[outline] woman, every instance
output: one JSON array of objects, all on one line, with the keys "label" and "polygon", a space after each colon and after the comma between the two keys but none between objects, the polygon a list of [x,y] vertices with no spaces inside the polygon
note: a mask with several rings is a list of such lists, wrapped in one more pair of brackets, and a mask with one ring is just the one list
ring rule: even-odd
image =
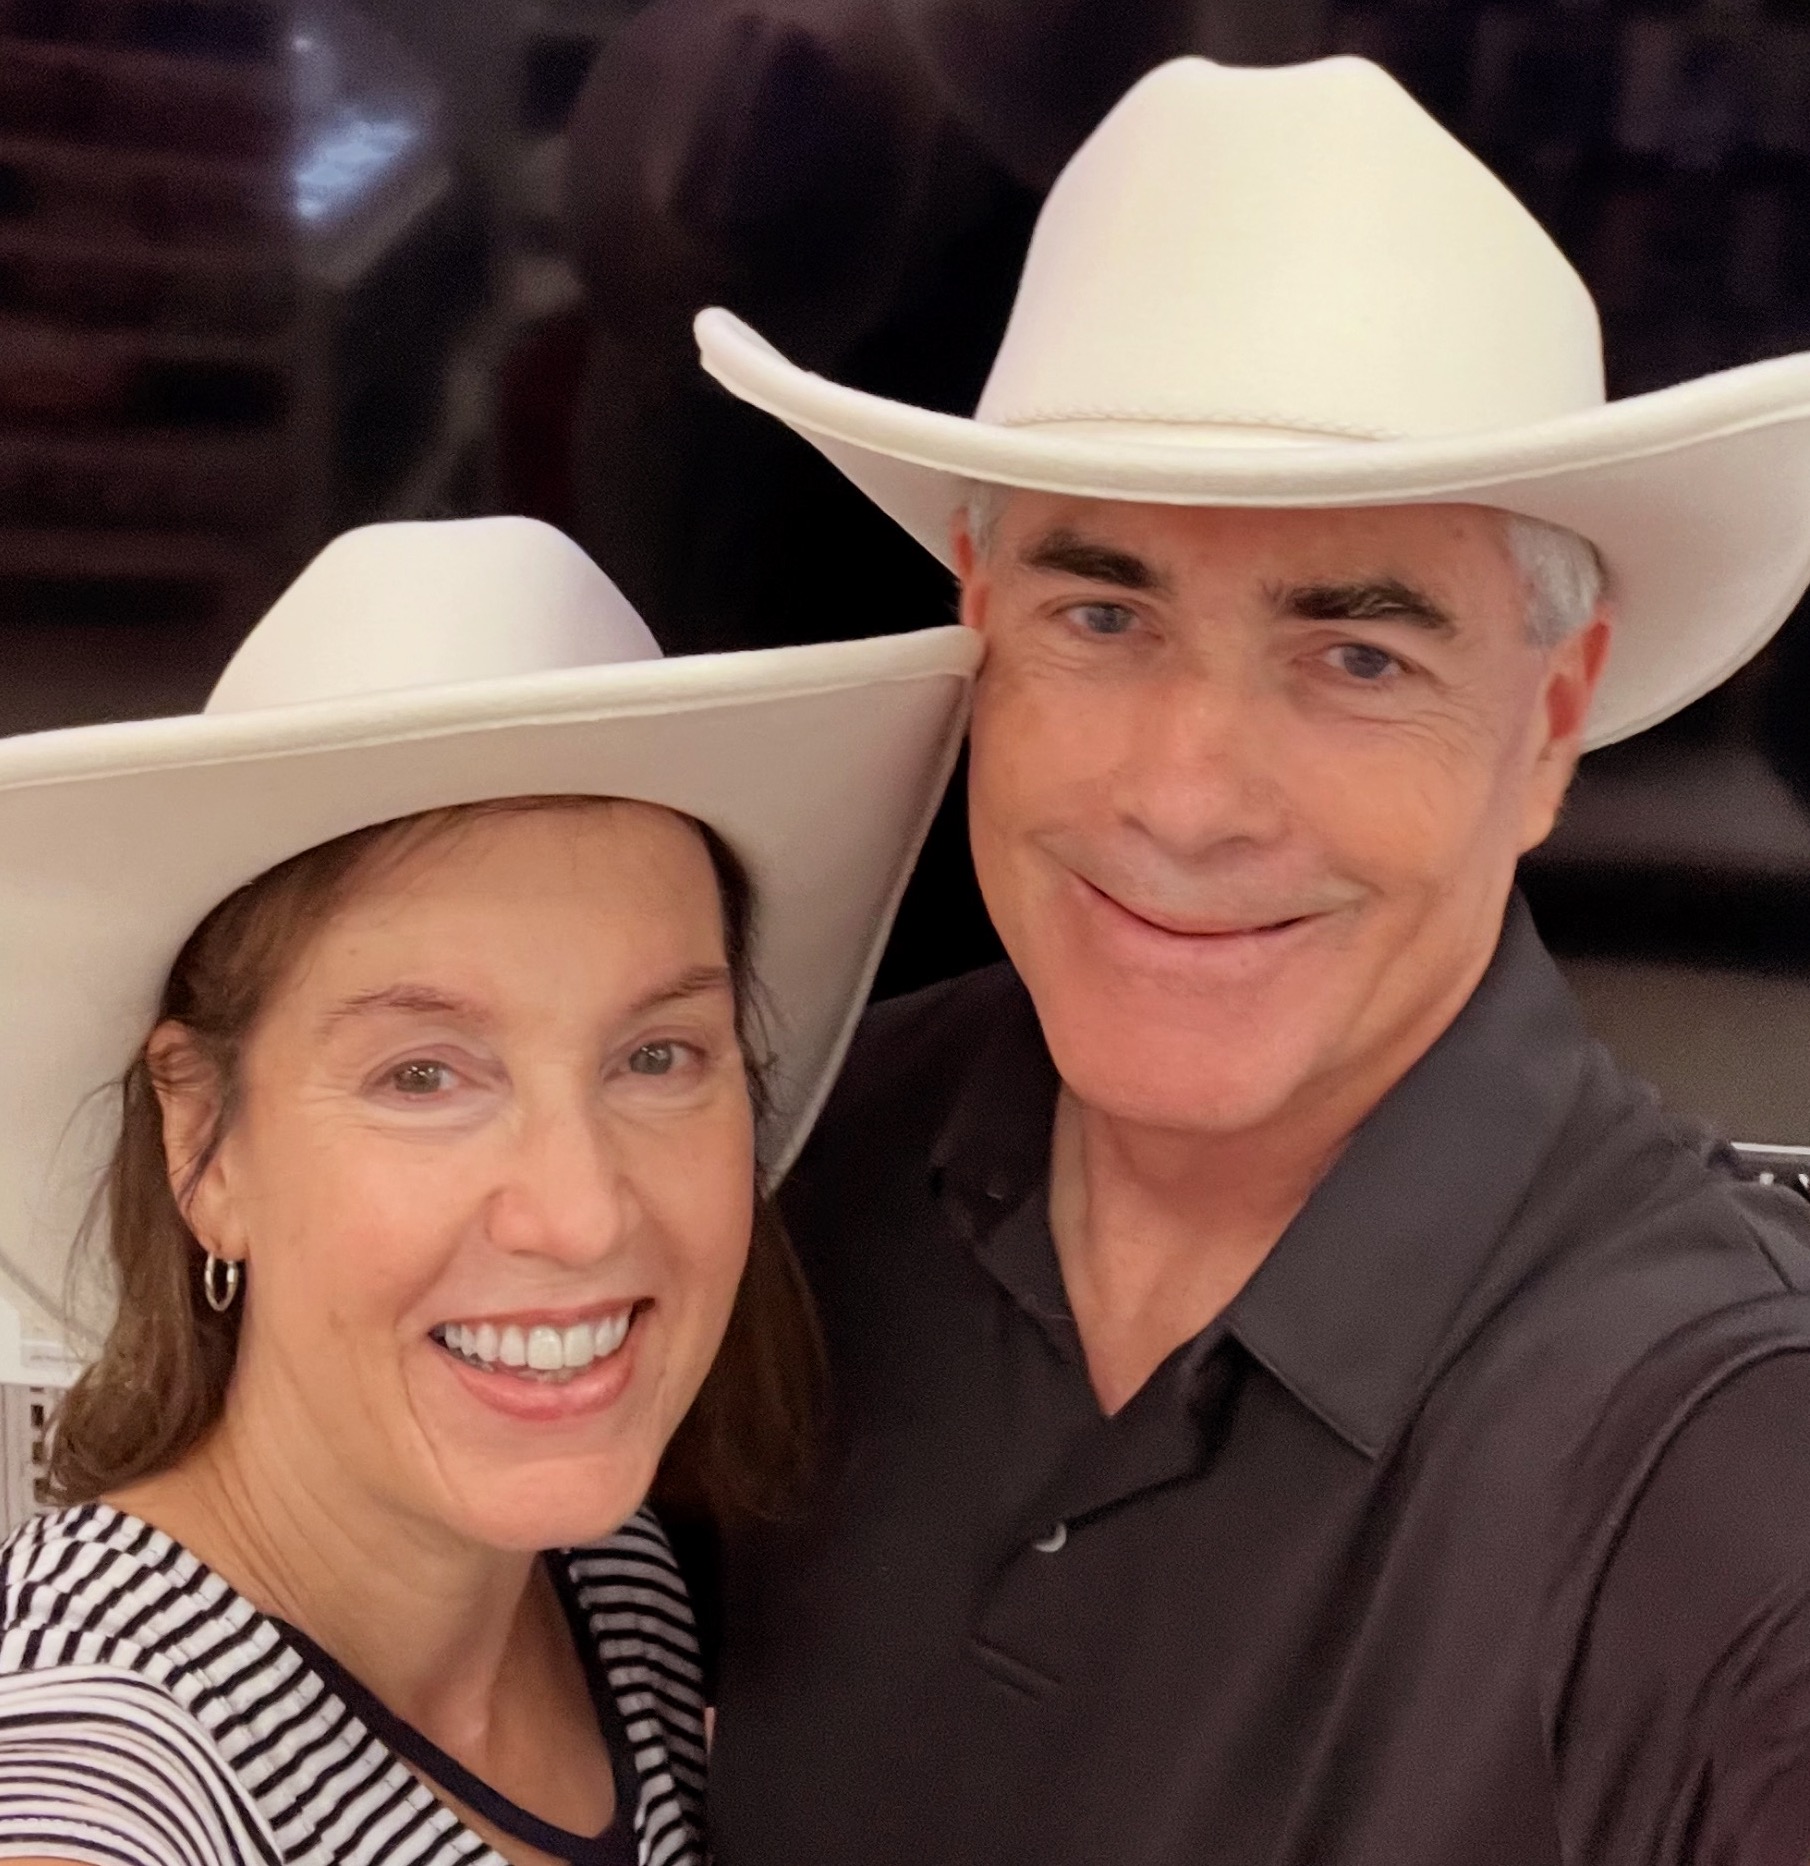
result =
[{"label": "woman", "polygon": [[[839,1057],[909,861],[953,756],[972,653],[961,632],[666,664],[613,587],[565,539],[523,520],[371,528],[330,546],[253,632],[200,718],[85,729],[0,746],[0,1032],[19,1104],[0,1162],[4,1250],[28,1332],[77,1326],[51,1299],[81,1197],[103,1165],[115,1307],[100,1351],[61,1408],[50,1469],[62,1507],[18,1530],[0,1557],[0,1857],[58,1862],[701,1861],[702,1718],[690,1611],[649,1493],[718,1515],[771,1508],[796,1471],[810,1412],[814,1335],[787,1246],[761,1202],[759,1157],[788,1161]],[[771,1108],[757,1124],[754,971],[772,1024]],[[89,1089],[120,1081],[104,1120],[83,1117]]]}]

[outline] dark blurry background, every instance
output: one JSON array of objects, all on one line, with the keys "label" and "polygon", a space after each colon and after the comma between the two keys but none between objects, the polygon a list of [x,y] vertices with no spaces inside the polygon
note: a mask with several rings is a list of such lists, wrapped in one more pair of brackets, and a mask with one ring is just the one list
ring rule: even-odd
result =
[{"label": "dark blurry background", "polygon": [[[192,708],[271,593],[335,530],[375,518],[528,511],[572,530],[641,607],[670,652],[783,643],[926,625],[951,614],[947,577],[788,432],[716,391],[697,372],[688,321],[702,303],[727,302],[795,359],[867,389],[963,413],[978,397],[1042,192],[1089,127],[1143,69],[1183,50],[1257,63],[1355,50],[1384,63],[1521,193],[1577,263],[1603,307],[1612,393],[1625,394],[1810,344],[1810,0],[1394,0],[399,0],[0,0],[0,731]],[[1525,869],[1537,913],[1600,1030],[1673,1099],[1747,1138],[1810,1142],[1810,628],[1801,614],[1750,669],[1668,725],[1588,760],[1561,832]],[[958,795],[940,822],[881,979],[897,991],[992,955],[966,866]]]}]

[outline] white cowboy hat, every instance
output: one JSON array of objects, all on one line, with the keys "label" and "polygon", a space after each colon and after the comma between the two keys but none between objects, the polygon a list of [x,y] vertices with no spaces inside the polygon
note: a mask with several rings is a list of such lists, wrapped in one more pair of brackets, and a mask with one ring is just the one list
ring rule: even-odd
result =
[{"label": "white cowboy hat", "polygon": [[282,860],[343,833],[433,808],[520,795],[584,794],[654,801],[711,825],[746,864],[757,896],[754,953],[774,1055],[772,1120],[762,1150],[774,1172],[789,1164],[823,1099],[861,1008],[901,892],[958,750],[978,644],[959,627],[849,643],[665,660],[637,613],[575,544],[533,520],[503,518],[367,527],[330,543],[251,632],[199,715],[70,729],[0,741],[0,1133],[0,1381],[52,1382],[69,1377],[103,1311],[104,1292],[68,1303],[69,1253],[118,1132],[117,1082],[149,1030],[170,967],[190,932],[225,896]]},{"label": "white cowboy hat", "polygon": [[705,368],[735,393],[793,426],[923,544],[947,562],[952,517],[974,481],[1115,500],[1224,506],[1321,507],[1452,501],[1501,507],[1578,531],[1595,543],[1611,574],[1619,627],[1587,733],[1594,747],[1642,730],[1714,687],[1769,640],[1810,580],[1810,355],[1789,356],[1605,404],[1598,319],[1586,288],[1545,232],[1501,184],[1376,65],[1343,56],[1303,66],[1244,71],[1186,58],[1153,70],[1122,99],[1060,175],[1036,227],[1012,316],[974,420],[963,420],[860,393],[797,369],[723,309],[703,311],[696,324]]}]

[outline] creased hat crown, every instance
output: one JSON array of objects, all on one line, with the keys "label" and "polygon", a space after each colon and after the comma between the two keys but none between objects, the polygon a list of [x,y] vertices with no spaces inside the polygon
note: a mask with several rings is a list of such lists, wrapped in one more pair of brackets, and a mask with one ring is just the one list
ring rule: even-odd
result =
[{"label": "creased hat crown", "polygon": [[1040,216],[1012,316],[976,419],[1007,426],[1138,424],[1256,431],[1237,438],[1418,439],[1511,427],[1602,404],[1604,393],[1599,323],[1587,289],[1548,235],[1509,191],[1373,63],[1344,56],[1297,67],[1236,70],[1191,57],[1157,68],[1128,92],[1063,171]]},{"label": "creased hat crown", "polygon": [[326,546],[256,625],[217,682],[205,711],[219,714],[660,658],[658,645],[628,600],[576,544],[547,524],[525,518],[500,517],[448,523],[387,523],[347,532]]}]

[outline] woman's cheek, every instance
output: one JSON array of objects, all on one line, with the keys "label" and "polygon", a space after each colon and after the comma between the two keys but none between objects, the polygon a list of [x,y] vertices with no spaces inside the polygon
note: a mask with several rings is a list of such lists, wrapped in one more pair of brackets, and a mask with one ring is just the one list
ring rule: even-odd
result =
[{"label": "woman's cheek", "polygon": [[[684,1283],[685,1305],[702,1325],[718,1332],[725,1323],[747,1260],[753,1217],[754,1148],[745,1122],[723,1122],[716,1133],[695,1135],[682,1162],[674,1161],[650,1188],[650,1196],[664,1201],[667,1216],[658,1228],[674,1249],[673,1274]],[[707,1358],[716,1351],[714,1339],[702,1347]]]},{"label": "woman's cheek", "polygon": [[457,1238],[463,1176],[459,1160],[386,1159],[387,1149],[363,1147],[351,1137],[316,1159],[308,1185],[297,1188],[295,1210],[304,1219],[291,1234],[306,1241],[307,1279],[337,1310],[339,1325],[350,1332],[388,1335],[441,1272]]}]

